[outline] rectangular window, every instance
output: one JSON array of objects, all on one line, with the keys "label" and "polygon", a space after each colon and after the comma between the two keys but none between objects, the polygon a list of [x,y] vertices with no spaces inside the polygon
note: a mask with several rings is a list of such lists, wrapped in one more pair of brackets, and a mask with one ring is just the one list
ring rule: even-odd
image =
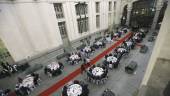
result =
[{"label": "rectangular window", "polygon": [[96,2],[96,13],[99,13],[100,11],[100,3],[98,2]]},{"label": "rectangular window", "polygon": [[96,28],[99,28],[100,26],[100,15],[96,15]]},{"label": "rectangular window", "polygon": [[84,15],[88,13],[88,7],[86,3],[79,3],[75,5],[76,9],[76,14],[79,15]]},{"label": "rectangular window", "polygon": [[88,17],[84,17],[86,18],[77,19],[78,25],[78,29],[79,33],[87,32],[89,29],[89,24]]},{"label": "rectangular window", "polygon": [[108,15],[109,21],[108,19],[108,24],[111,25],[112,20],[111,19],[111,15],[113,14],[109,13]]},{"label": "rectangular window", "polygon": [[59,30],[62,37],[66,37],[67,34],[65,22],[58,22]]},{"label": "rectangular window", "polygon": [[114,10],[116,10],[116,1],[114,1]]},{"label": "rectangular window", "polygon": [[54,3],[54,8],[56,13],[56,17],[59,18],[64,18],[63,7],[61,3]]},{"label": "rectangular window", "polygon": [[109,11],[113,10],[112,9],[112,2],[110,0],[109,5]]}]

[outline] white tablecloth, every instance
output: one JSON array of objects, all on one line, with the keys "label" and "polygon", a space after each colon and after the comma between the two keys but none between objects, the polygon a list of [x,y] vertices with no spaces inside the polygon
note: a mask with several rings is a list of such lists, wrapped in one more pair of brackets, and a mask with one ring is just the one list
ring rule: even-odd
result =
[{"label": "white tablecloth", "polygon": [[21,84],[21,86],[32,88],[34,85],[34,81],[33,83],[34,77],[30,76],[29,76],[25,78]]},{"label": "white tablecloth", "polygon": [[81,85],[77,84],[73,84],[69,86],[68,85],[67,91],[67,95],[70,96],[78,96],[82,94],[82,89]]},{"label": "white tablecloth", "polygon": [[47,65],[47,69],[48,68],[52,70],[56,70],[60,67],[58,63],[56,62],[52,62],[51,64]]},{"label": "white tablecloth", "polygon": [[103,68],[99,67],[94,67],[96,68],[92,69],[92,74],[95,76],[101,76],[104,72]]},{"label": "white tablecloth", "polygon": [[141,28],[142,29],[138,29],[140,30],[138,31],[145,32],[145,30]]},{"label": "white tablecloth", "polygon": [[84,52],[88,52],[92,50],[91,49],[90,46],[86,46],[83,50]]},{"label": "white tablecloth", "polygon": [[118,48],[117,52],[118,51],[119,52],[123,52],[127,50],[124,48]]},{"label": "white tablecloth", "polygon": [[114,36],[118,36],[118,33],[114,33]]},{"label": "white tablecloth", "polygon": [[129,29],[128,28],[124,28],[121,30],[127,30],[128,33]]},{"label": "white tablecloth", "polygon": [[107,56],[107,61],[110,62],[111,61],[113,63],[117,62],[117,58],[113,56],[109,56],[108,58]]},{"label": "white tablecloth", "polygon": [[132,45],[132,42],[131,41],[127,41],[126,43],[128,47]]},{"label": "white tablecloth", "polygon": [[95,43],[95,44],[99,46],[100,45],[102,45],[102,42],[98,41]]},{"label": "white tablecloth", "polygon": [[111,42],[114,40],[111,40],[111,37],[106,37],[106,41]]},{"label": "white tablecloth", "polygon": [[71,54],[70,59],[73,60],[80,59],[80,57],[76,54],[72,55]]},{"label": "white tablecloth", "polygon": [[138,37],[137,36],[133,36],[133,39],[138,39]]}]

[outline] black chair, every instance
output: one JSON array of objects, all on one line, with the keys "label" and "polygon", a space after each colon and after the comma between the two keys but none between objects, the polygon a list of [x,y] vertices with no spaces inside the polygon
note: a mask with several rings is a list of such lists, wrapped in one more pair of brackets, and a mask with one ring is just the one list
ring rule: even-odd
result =
[{"label": "black chair", "polygon": [[153,42],[154,41],[154,37],[153,36],[148,38],[148,42]]},{"label": "black chair", "polygon": [[110,90],[111,89],[107,89],[103,91],[105,92],[102,93],[102,96],[115,96],[115,93]]},{"label": "black chair", "polygon": [[131,61],[130,64],[128,64],[125,68],[125,72],[129,73],[130,74],[134,73],[134,72],[137,68],[138,64],[137,66],[137,62],[133,61]]},{"label": "black chair", "polygon": [[61,54],[55,57],[57,58],[55,59],[59,60],[63,58],[68,56],[69,55],[71,54],[65,52]]},{"label": "black chair", "polygon": [[35,65],[28,68],[25,72],[25,74],[30,74],[35,72],[43,68],[43,65],[41,64],[35,64]]},{"label": "black chair", "polygon": [[24,71],[31,66],[29,64],[28,62],[24,62],[26,63],[18,64],[18,70],[20,71]]},{"label": "black chair", "polygon": [[140,53],[146,53],[148,51],[148,47],[145,45],[143,45],[140,50]]}]

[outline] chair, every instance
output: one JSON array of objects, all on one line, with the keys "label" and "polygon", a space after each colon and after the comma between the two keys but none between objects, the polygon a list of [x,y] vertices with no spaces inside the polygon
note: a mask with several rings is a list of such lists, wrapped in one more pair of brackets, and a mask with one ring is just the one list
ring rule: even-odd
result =
[{"label": "chair", "polygon": [[145,45],[143,45],[140,50],[140,53],[146,53],[148,51],[148,47]]},{"label": "chair", "polygon": [[28,68],[25,72],[25,74],[29,74],[34,73],[34,72],[39,70],[43,68],[43,65],[41,64],[35,64],[35,65]]},{"label": "chair", "polygon": [[104,84],[106,80],[104,77],[100,82],[100,84]]},{"label": "chair", "polygon": [[154,37],[153,36],[148,38],[148,42],[153,42],[154,41]]},{"label": "chair", "polygon": [[92,78],[91,79],[92,83],[94,83],[95,85],[96,81],[96,80]]},{"label": "chair", "polygon": [[24,71],[31,66],[29,64],[28,62],[24,62],[26,63],[18,64],[18,70],[20,71]]},{"label": "chair", "polygon": [[95,84],[99,85],[100,84],[100,80],[96,80]]},{"label": "chair", "polygon": [[125,68],[125,72],[130,73],[128,74],[132,74],[137,68],[137,62],[133,61],[131,61],[130,64],[128,64]]}]

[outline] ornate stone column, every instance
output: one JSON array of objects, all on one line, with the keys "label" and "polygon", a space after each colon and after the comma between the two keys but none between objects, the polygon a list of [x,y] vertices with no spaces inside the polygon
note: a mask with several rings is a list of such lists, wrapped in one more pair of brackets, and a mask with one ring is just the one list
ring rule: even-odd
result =
[{"label": "ornate stone column", "polygon": [[162,8],[163,4],[162,0],[159,0],[157,4],[156,9],[155,15],[153,21],[151,28],[151,32],[153,32],[155,30],[158,20],[161,8]]},{"label": "ornate stone column", "polygon": [[127,15],[126,24],[128,27],[130,23],[130,19],[132,8],[132,3],[130,3],[129,5],[128,3],[127,10]]}]

